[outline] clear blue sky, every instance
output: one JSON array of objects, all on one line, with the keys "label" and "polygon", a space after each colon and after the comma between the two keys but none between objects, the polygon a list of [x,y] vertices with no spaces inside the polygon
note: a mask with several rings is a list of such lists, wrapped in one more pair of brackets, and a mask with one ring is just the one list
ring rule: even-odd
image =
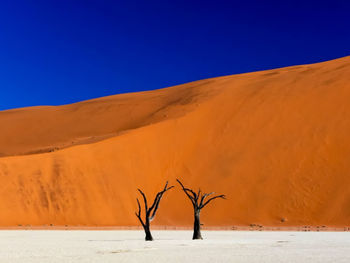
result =
[{"label": "clear blue sky", "polygon": [[60,105],[97,97],[126,92],[156,89],[205,78],[274,68],[291,65],[317,62],[350,55],[350,1],[306,1],[236,1],[206,0],[196,1],[154,1],[52,0],[37,1],[1,0],[0,5],[0,110],[35,105]]}]

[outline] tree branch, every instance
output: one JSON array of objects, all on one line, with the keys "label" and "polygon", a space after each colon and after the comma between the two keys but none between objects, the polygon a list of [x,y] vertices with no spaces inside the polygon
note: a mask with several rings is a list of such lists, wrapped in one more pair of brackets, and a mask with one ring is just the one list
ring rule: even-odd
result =
[{"label": "tree branch", "polygon": [[201,199],[199,206],[200,207],[202,207],[204,201],[206,197],[210,196],[211,195],[215,193],[213,192],[209,193],[207,193],[202,196]]},{"label": "tree branch", "polygon": [[141,216],[141,208],[140,203],[138,198],[136,198],[138,206],[138,211],[137,215],[140,216]]},{"label": "tree branch", "polygon": [[196,197],[196,203],[198,201],[201,193],[200,187],[199,189]]},{"label": "tree branch", "polygon": [[141,208],[140,203],[138,199],[139,198],[136,198],[138,206],[138,212],[135,212],[135,214],[139,220],[143,227],[145,226],[143,221],[141,217]]},{"label": "tree branch", "polygon": [[[150,207],[150,211],[151,217],[150,215],[149,219],[151,222],[154,218],[157,210],[158,209],[161,197],[162,194],[158,193],[151,208]],[[152,212],[153,209],[153,214]]]},{"label": "tree branch", "polygon": [[208,203],[215,199],[219,198],[226,199],[225,196],[226,195],[217,195],[219,196],[215,196],[209,199],[201,206],[200,205],[200,209],[204,208]]},{"label": "tree branch", "polygon": [[[191,201],[194,207],[198,206],[197,205],[196,201],[197,199],[196,193],[190,189],[184,187],[184,186],[179,179],[176,179],[179,184],[181,185],[182,189]],[[188,193],[189,191],[192,195],[192,196]]]},{"label": "tree branch", "polygon": [[168,182],[166,182],[164,189],[160,192],[158,192],[155,198],[153,203],[148,212],[148,215],[152,215],[149,218],[150,221],[152,221],[155,216],[156,213],[158,209],[160,202],[161,199],[164,193],[169,190],[175,187],[173,186],[168,187]]},{"label": "tree branch", "polygon": [[148,209],[147,200],[145,194],[139,189],[138,190],[141,194],[142,195],[144,200],[145,209],[146,217],[148,213]]}]

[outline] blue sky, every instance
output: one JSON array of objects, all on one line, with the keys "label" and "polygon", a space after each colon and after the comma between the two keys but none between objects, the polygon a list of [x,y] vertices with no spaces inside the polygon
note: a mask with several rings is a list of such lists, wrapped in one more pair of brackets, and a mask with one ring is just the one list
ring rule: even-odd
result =
[{"label": "blue sky", "polygon": [[2,0],[0,4],[0,110],[20,107],[40,105],[60,105],[103,96],[121,93],[156,89],[205,78],[274,68],[298,64],[312,63],[350,55],[350,1],[220,1],[180,1],[87,1],[64,0],[36,1]]}]

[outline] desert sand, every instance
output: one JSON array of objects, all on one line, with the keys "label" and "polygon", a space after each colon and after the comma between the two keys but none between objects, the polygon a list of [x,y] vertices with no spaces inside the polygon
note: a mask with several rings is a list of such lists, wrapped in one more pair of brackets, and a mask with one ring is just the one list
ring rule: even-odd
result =
[{"label": "desert sand", "polygon": [[307,233],[301,232],[262,232],[208,231],[202,232],[206,239],[198,241],[191,241],[191,231],[154,231],[154,236],[158,239],[152,242],[144,242],[142,231],[0,231],[0,262],[7,262],[129,262],[190,262],[218,262],[257,263],[304,262],[317,263],[350,262],[350,233],[318,232]]},{"label": "desert sand", "polygon": [[[265,71],[207,79],[159,90],[111,96],[69,105],[32,107],[0,112],[0,226],[97,226],[137,226],[138,222],[134,214],[136,207],[137,187],[141,188],[151,197],[169,180],[172,185],[178,177],[189,187],[226,194],[228,200],[219,200],[204,209],[201,217],[205,226],[261,225],[266,226],[301,226],[305,225],[343,227],[350,224],[350,56],[317,64],[296,66]],[[151,224],[162,226],[192,226],[192,209],[189,201],[178,187],[166,193],[161,203],[157,216]]]}]

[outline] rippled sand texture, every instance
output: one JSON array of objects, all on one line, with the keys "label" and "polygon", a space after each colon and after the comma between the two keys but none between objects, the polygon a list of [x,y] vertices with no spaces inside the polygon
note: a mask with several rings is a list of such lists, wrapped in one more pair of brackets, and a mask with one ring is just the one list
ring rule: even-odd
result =
[{"label": "rippled sand texture", "polygon": [[[139,225],[133,212],[136,208],[136,188],[140,187],[149,195],[154,195],[168,179],[175,185],[175,178],[181,178],[185,184],[209,192],[226,193],[228,200],[216,200],[202,211],[202,221],[207,226],[225,226],[258,224],[266,226],[300,226],[305,225],[350,226],[350,56],[341,59],[310,65],[304,65],[259,72],[208,79],[160,90],[112,96],[58,107],[33,107],[0,112],[0,226],[34,225],[128,226]],[[153,225],[188,226],[192,224],[192,209],[190,203],[178,188],[166,193]]]}]

